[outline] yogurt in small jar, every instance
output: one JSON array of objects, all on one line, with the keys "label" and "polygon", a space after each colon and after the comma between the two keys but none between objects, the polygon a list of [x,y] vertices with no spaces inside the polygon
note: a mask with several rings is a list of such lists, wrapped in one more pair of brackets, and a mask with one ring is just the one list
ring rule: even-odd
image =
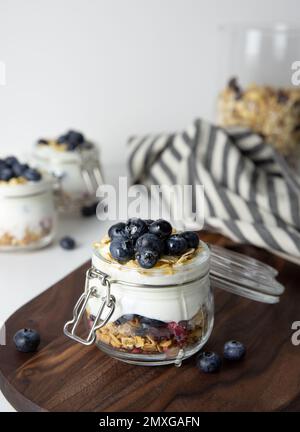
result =
[{"label": "yogurt in small jar", "polygon": [[55,194],[58,207],[62,212],[75,212],[89,206],[95,205],[97,188],[103,183],[103,178],[99,158],[99,151],[95,144],[86,140],[82,134],[71,129],[70,131],[54,140],[46,139],[40,139],[36,144],[33,155],[35,164],[43,169],[48,171],[56,180]]},{"label": "yogurt in small jar", "polygon": [[22,163],[16,158],[12,156],[0,160],[0,250],[34,249],[46,246],[53,240],[56,227],[56,212],[54,204],[53,189],[53,180],[48,175],[30,167],[26,163]]}]

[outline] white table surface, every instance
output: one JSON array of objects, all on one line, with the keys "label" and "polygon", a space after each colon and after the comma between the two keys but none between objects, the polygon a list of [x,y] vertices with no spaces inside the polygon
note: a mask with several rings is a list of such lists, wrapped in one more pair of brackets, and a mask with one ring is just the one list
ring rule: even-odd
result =
[{"label": "white table surface", "polygon": [[[91,246],[94,241],[100,238],[104,234],[111,223],[107,221],[100,221],[95,217],[90,218],[74,217],[60,217],[56,241],[50,246],[42,250],[30,252],[4,253],[0,253],[0,292],[2,301],[2,305],[0,311],[0,323],[5,321],[14,311],[39,294],[83,263],[91,256]],[[110,166],[105,171],[106,182],[112,184],[116,184],[119,176],[126,174],[126,168],[123,166]],[[76,249],[72,251],[66,251],[61,248],[58,243],[58,239],[65,235],[69,235],[76,239],[78,245]],[[15,411],[0,391],[0,412],[9,411]]]}]

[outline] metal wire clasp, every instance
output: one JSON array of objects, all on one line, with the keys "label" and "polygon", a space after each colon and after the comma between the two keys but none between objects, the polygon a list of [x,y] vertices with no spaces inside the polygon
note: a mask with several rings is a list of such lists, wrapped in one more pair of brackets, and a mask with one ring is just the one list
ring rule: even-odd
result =
[{"label": "metal wire clasp", "polygon": [[[111,284],[108,275],[99,271],[93,267],[91,267],[86,274],[85,290],[78,300],[73,310],[73,319],[65,324],[64,329],[64,334],[68,337],[86,346],[92,345],[95,341],[96,337],[96,331],[107,323],[115,310],[115,297],[111,293]],[[90,286],[92,280],[96,279],[100,280],[101,284],[106,288],[106,295],[100,299],[102,300],[92,326],[86,339],[82,338],[75,333],[81,319],[86,310],[86,306],[90,297],[99,297],[97,287],[95,286]],[[102,317],[102,313],[106,307],[109,310],[105,317]]]}]

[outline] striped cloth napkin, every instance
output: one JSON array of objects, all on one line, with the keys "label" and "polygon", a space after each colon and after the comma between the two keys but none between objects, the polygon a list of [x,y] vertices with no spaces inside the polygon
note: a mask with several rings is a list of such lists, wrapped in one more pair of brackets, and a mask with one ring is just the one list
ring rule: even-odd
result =
[{"label": "striped cloth napkin", "polygon": [[290,169],[283,158],[271,146],[266,144],[260,136],[240,127],[220,128],[198,118],[192,125],[182,132],[173,134],[162,134],[154,136],[145,136],[131,137],[128,142],[129,154],[129,169],[132,182],[148,185],[179,184],[204,185],[205,196],[204,201],[205,224],[237,242],[252,244],[282,255],[296,262],[300,261],[300,194],[299,179]]}]

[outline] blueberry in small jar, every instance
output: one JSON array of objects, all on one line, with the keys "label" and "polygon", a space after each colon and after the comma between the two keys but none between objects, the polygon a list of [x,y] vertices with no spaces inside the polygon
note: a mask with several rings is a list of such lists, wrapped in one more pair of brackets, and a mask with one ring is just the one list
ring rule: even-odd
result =
[{"label": "blueberry in small jar", "polygon": [[134,249],[132,241],[130,239],[116,238],[111,241],[110,246],[110,253],[112,257],[116,260],[121,263],[124,263],[130,260],[134,257]]},{"label": "blueberry in small jar", "polygon": [[74,144],[79,145],[83,143],[84,141],[84,137],[82,133],[72,130],[70,130],[67,135],[67,140],[69,144]]},{"label": "blueberry in small jar", "polygon": [[13,171],[10,167],[6,167],[6,165],[4,168],[0,169],[0,180],[7,181],[8,181],[14,177]]},{"label": "blueberry in small jar", "polygon": [[226,342],[224,346],[223,355],[225,359],[230,360],[236,361],[240,360],[244,357],[246,353],[246,349],[244,345],[240,342],[235,340],[231,340],[231,341]]},{"label": "blueberry in small jar", "polygon": [[124,238],[126,237],[125,228],[125,223],[121,222],[120,222],[116,224],[115,224],[110,227],[108,231],[108,235],[110,238],[112,240],[116,238]]},{"label": "blueberry in small jar", "polygon": [[18,161],[13,164],[12,168],[15,176],[19,177],[24,176],[25,172],[29,169],[29,165],[25,163],[21,163]]},{"label": "blueberry in small jar", "polygon": [[155,235],[150,233],[146,233],[137,239],[135,246],[136,251],[141,251],[146,249],[150,249],[155,251],[156,253],[160,255],[163,253],[164,249],[164,244],[162,240],[162,239]]},{"label": "blueberry in small jar", "polygon": [[154,267],[157,262],[159,258],[159,257],[158,253],[154,250],[148,249],[142,249],[142,250],[136,253],[136,259],[141,267],[147,269]]},{"label": "blueberry in small jar", "polygon": [[12,167],[17,161],[18,163],[18,159],[14,156],[9,156],[5,158],[5,162],[7,165]]},{"label": "blueberry in small jar", "polygon": [[128,237],[129,238],[134,242],[142,235],[149,231],[147,225],[144,220],[137,218],[130,218],[125,225],[125,232]]},{"label": "blueberry in small jar", "polygon": [[14,342],[18,351],[27,353],[36,351],[40,343],[40,337],[38,333],[34,330],[25,328],[26,329],[19,330],[14,336]]},{"label": "blueberry in small jar", "polygon": [[148,227],[155,221],[151,219],[145,219],[144,221]]},{"label": "blueberry in small jar", "polygon": [[8,182],[13,179],[19,179],[14,183],[26,183],[26,181],[31,181],[35,182],[40,181],[42,177],[40,172],[36,169],[29,167],[29,165],[25,163],[21,163],[15,156],[10,156],[0,161],[0,180]]},{"label": "blueberry in small jar", "polygon": [[165,248],[167,256],[168,255],[181,255],[185,253],[187,251],[188,247],[187,240],[179,234],[175,234],[166,239],[165,244]]},{"label": "blueberry in small jar", "polygon": [[37,182],[35,181],[39,181],[41,179],[41,175],[38,170],[30,168],[29,168],[27,169],[26,169],[23,175],[27,180]]},{"label": "blueberry in small jar", "polygon": [[186,240],[188,248],[197,248],[199,244],[199,238],[197,234],[195,232],[191,231],[186,231],[181,233],[181,236]]},{"label": "blueberry in small jar", "polygon": [[159,219],[151,224],[149,227],[149,233],[156,235],[161,238],[166,238],[171,235],[172,231],[172,227],[170,223],[169,222],[162,219]]},{"label": "blueberry in small jar", "polygon": [[219,371],[221,367],[221,359],[219,355],[217,353],[213,352],[203,352],[198,356],[197,361],[197,365],[200,370],[205,373],[214,373]]}]

